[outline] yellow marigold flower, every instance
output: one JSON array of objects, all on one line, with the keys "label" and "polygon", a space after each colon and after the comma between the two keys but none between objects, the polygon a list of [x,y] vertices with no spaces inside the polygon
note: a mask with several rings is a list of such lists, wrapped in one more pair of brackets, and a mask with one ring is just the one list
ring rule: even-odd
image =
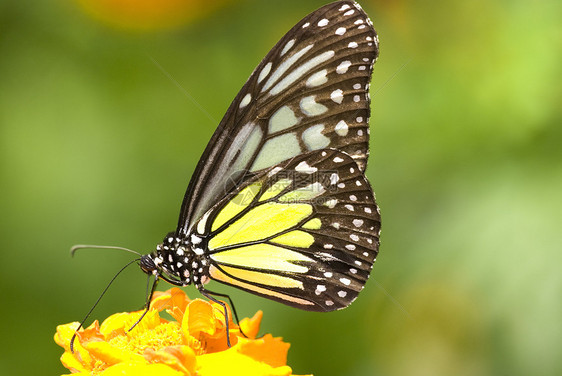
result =
[{"label": "yellow marigold flower", "polygon": [[[70,352],[70,341],[79,323],[75,322],[58,326],[54,338],[56,343],[65,349],[60,362],[74,374],[109,376],[117,375],[152,376],[211,376],[215,375],[274,376],[292,375],[292,369],[285,364],[290,344],[268,334],[256,339],[263,313],[259,310],[253,317],[241,320],[240,327],[233,322],[229,313],[229,333],[226,333],[225,317],[221,305],[197,299],[191,301],[181,289],[175,287],[163,292],[155,292],[149,312],[133,330],[128,331],[144,311],[118,313],[110,316],[100,324],[96,321],[89,327],[78,332],[74,345],[74,352]],[[169,321],[161,317],[159,313],[164,310],[175,320]],[[228,348],[226,338],[229,334],[232,347]]]}]

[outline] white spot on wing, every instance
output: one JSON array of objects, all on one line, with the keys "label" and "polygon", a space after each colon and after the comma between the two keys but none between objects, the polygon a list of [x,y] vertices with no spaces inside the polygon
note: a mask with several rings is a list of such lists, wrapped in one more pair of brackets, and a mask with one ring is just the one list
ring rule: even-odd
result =
[{"label": "white spot on wing", "polygon": [[345,60],[347,61],[344,61],[337,66],[336,71],[338,74],[342,74],[346,73],[348,69],[351,65],[351,61]]},{"label": "white spot on wing", "polygon": [[199,237],[194,234],[191,235],[191,240],[192,244],[196,245],[200,243],[201,243],[202,239],[202,238]]},{"label": "white spot on wing", "polygon": [[336,89],[338,90],[334,90],[330,95],[331,99],[336,103],[341,104],[343,100],[343,91],[340,89]]},{"label": "white spot on wing", "polygon": [[200,234],[204,234],[207,220],[210,214],[210,212],[206,212],[208,213],[205,213],[197,225],[197,232]]},{"label": "white spot on wing", "polygon": [[324,204],[326,206],[331,209],[335,207],[337,203],[337,200],[335,199],[331,199],[327,200]]},{"label": "white spot on wing", "polygon": [[340,35],[344,35],[346,31],[346,28],[342,27],[338,28],[335,32],[335,34]]},{"label": "white spot on wing", "polygon": [[300,100],[300,107],[303,113],[308,116],[317,116],[322,114],[328,111],[328,108],[325,106],[316,102],[315,100],[315,96],[308,96]]},{"label": "white spot on wing", "polygon": [[330,50],[331,51],[326,51],[319,55],[312,58],[304,63],[294,70],[289,74],[270,90],[270,94],[274,95],[278,94],[287,88],[300,79],[309,71],[313,68],[322,63],[328,60],[334,56],[334,51]]},{"label": "white spot on wing", "polygon": [[354,219],[352,223],[353,223],[355,227],[361,227],[363,224],[365,222],[361,219]]},{"label": "white spot on wing", "polygon": [[327,82],[328,81],[327,76],[327,69],[324,69],[320,71],[315,73],[308,78],[306,82],[306,86],[309,87],[316,87],[321,85]]},{"label": "white spot on wing", "polygon": [[278,109],[271,117],[269,121],[269,134],[273,133],[278,132],[291,127],[298,124],[299,120],[294,113],[289,107],[285,105]]},{"label": "white spot on wing", "polygon": [[283,170],[283,168],[281,167],[277,167],[273,168],[268,174],[268,177],[272,177],[273,176],[279,172]]},{"label": "white spot on wing", "polygon": [[258,77],[258,83],[259,83],[266,77],[267,77],[271,69],[272,65],[272,63],[270,62],[266,64],[260,73]]},{"label": "white spot on wing", "polygon": [[299,163],[295,168],[296,171],[304,173],[311,174],[319,170],[315,167],[311,167],[306,161],[303,161]]},{"label": "white spot on wing", "polygon": [[242,108],[246,107],[250,102],[251,100],[251,94],[249,93],[244,96],[244,97],[241,101],[239,107]]},{"label": "white spot on wing", "polygon": [[348,45],[349,48],[357,48],[358,46],[359,45],[355,42],[350,42]]},{"label": "white spot on wing", "polygon": [[250,170],[255,171],[275,165],[298,154],[301,152],[298,140],[295,134],[291,132],[269,139],[263,146],[255,160]]},{"label": "white spot on wing", "polygon": [[338,122],[335,127],[335,131],[338,135],[342,136],[346,136],[348,133],[349,128],[348,127],[347,123],[343,120],[342,120]]},{"label": "white spot on wing", "polygon": [[281,52],[280,56],[282,56],[291,49],[295,42],[295,39],[292,39],[286,44]]},{"label": "white spot on wing", "polygon": [[329,21],[330,20],[323,18],[325,19],[323,19],[318,22],[318,26],[323,27],[327,25],[328,25]]},{"label": "white spot on wing", "polygon": [[330,139],[321,133],[325,128],[324,124],[316,124],[306,129],[302,134],[302,138],[305,144],[309,150],[318,150],[327,147],[330,143]]},{"label": "white spot on wing", "polygon": [[261,91],[265,91],[269,89],[276,81],[278,81],[281,76],[305,54],[315,45],[311,44],[294,53],[291,57],[290,57],[283,61],[271,75],[266,82],[264,86]]}]

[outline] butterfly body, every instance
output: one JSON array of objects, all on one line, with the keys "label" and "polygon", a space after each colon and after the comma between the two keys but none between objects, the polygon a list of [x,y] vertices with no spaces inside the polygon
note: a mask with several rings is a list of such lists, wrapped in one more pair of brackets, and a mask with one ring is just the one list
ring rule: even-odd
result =
[{"label": "butterfly body", "polygon": [[368,90],[373,65],[378,55],[378,37],[369,19],[359,5],[351,1],[341,1],[324,6],[297,23],[278,43],[257,67],[232,103],[204,152],[186,192],[182,206],[177,230],[167,235],[153,253],[143,256],[140,263],[143,271],[179,286],[195,285],[205,296],[210,296],[204,285],[212,279],[297,308],[314,311],[330,311],[347,307],[355,299],[367,280],[378,252],[380,231],[380,213],[370,185],[364,174],[368,157],[370,102]]}]

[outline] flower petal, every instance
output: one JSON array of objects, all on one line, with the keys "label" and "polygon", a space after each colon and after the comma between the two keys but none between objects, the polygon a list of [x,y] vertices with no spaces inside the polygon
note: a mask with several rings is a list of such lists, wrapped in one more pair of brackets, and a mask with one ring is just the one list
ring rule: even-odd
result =
[{"label": "flower petal", "polygon": [[260,310],[251,318],[245,318],[240,321],[240,328],[243,333],[249,338],[255,339],[259,332],[261,321],[264,313]]},{"label": "flower petal", "polygon": [[124,349],[113,346],[106,342],[98,341],[93,342],[88,342],[83,344],[86,350],[94,357],[109,365],[113,365],[119,363],[141,364],[145,364],[147,363],[143,356]]},{"label": "flower petal", "polygon": [[196,357],[195,352],[188,346],[182,345],[184,346],[170,346],[158,351],[148,348],[144,354],[145,359],[151,363],[159,363],[164,364],[178,371],[188,375],[195,373]]},{"label": "flower petal", "polygon": [[152,376],[156,375],[161,376],[185,376],[185,374],[177,371],[163,364],[135,364],[121,363],[110,367],[103,371],[99,376]]},{"label": "flower petal", "polygon": [[118,334],[124,334],[128,328],[126,326],[129,321],[130,313],[117,313],[110,316],[102,322],[100,328],[100,332],[108,339],[112,338]]},{"label": "flower petal", "polygon": [[[74,350],[74,354],[70,350],[70,342],[75,332],[75,328],[79,326],[78,322],[71,323],[57,326],[57,331],[54,337],[56,343],[64,348],[65,352],[61,358],[61,363],[62,361],[66,368],[66,364],[74,369],[78,370],[82,369],[77,364],[77,363],[89,370],[94,361],[85,348],[81,344],[82,338],[96,337],[95,333],[99,327],[96,320],[85,332],[83,329],[79,331],[73,346]],[[70,354],[71,355],[64,356],[66,354]],[[74,361],[70,359],[76,359]]]},{"label": "flower petal", "polygon": [[262,338],[254,340],[241,340],[239,345],[237,347],[237,351],[242,354],[246,355],[258,361],[268,364],[273,367],[279,367],[286,364],[288,350],[291,344],[283,342],[279,337],[275,338],[270,334],[265,334]]},{"label": "flower petal", "polygon": [[151,307],[160,311],[167,309],[178,309],[182,312],[184,312],[187,306],[191,301],[185,293],[180,288],[174,287],[164,292],[155,291],[153,298],[151,302]]},{"label": "flower petal", "polygon": [[202,355],[197,358],[197,376],[214,376],[218,375],[241,376],[288,376],[292,374],[292,369],[288,366],[272,367],[271,365],[259,361],[249,356],[241,355],[234,347],[225,351],[209,354]]},{"label": "flower petal", "polygon": [[194,299],[188,306],[183,318],[182,325],[182,329],[185,335],[199,339],[201,333],[204,333],[213,336],[217,330],[213,307],[209,303],[199,299]]},{"label": "flower petal", "polygon": [[72,371],[73,373],[78,372],[88,372],[89,368],[89,367],[84,366],[71,352],[64,352],[60,359],[64,367]]}]

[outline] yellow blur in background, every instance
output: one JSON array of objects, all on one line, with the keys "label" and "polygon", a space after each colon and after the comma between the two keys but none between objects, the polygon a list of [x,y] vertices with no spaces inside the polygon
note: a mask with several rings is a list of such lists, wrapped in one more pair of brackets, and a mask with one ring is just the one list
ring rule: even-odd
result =
[{"label": "yellow blur in background", "polygon": [[223,8],[225,4],[232,2],[232,0],[111,0],[76,0],[88,14],[108,25],[121,29],[132,31],[151,31],[172,29],[207,17],[217,10]]},{"label": "yellow blur in background", "polygon": [[[208,288],[231,295],[242,317],[264,310],[263,332],[282,337],[292,344],[288,362],[296,373],[323,375],[561,375],[562,259],[562,163],[561,91],[562,31],[559,20],[562,4],[558,1],[361,1],[380,36],[381,51],[372,82],[371,155],[367,172],[383,214],[381,252],[365,289],[348,309],[328,314],[304,312],[214,283]],[[133,1],[53,0],[27,4],[12,0],[0,3],[0,194],[2,254],[0,330],[0,371],[1,375],[63,373],[60,348],[51,341],[57,323],[80,320],[112,277],[131,257],[116,251],[84,251],[71,260],[69,246],[80,243],[120,245],[147,253],[175,226],[183,194],[200,155],[229,104],[257,64],[284,33],[309,12],[327,3],[322,1]],[[119,278],[93,315],[99,317],[140,308],[144,300],[146,275],[132,267]],[[197,298],[197,292],[189,287],[188,294]]]}]

